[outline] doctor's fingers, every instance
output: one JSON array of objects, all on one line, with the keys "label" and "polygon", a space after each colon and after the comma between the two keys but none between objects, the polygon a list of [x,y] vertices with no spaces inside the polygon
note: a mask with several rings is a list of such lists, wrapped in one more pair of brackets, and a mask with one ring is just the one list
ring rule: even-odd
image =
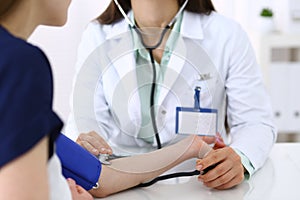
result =
[{"label": "doctor's fingers", "polygon": [[[210,154],[205,158],[213,160],[214,159],[215,159],[214,163],[218,163],[218,165],[214,168],[209,171],[205,174],[199,176],[199,180],[203,182],[206,186],[218,189],[226,189],[233,186],[238,184],[243,181],[244,177],[244,168],[239,157],[232,148],[228,147],[222,149],[216,150]],[[203,169],[205,169],[206,168],[205,163],[201,163],[202,160],[201,160],[197,162],[197,168],[201,167],[202,165],[203,164]],[[213,156],[210,159],[209,156]],[[219,158],[214,158],[217,157]]]},{"label": "doctor's fingers", "polygon": [[100,151],[99,151],[88,142],[86,141],[78,141],[77,139],[77,143],[91,153],[96,156],[98,156],[100,153]]},{"label": "doctor's fingers", "polygon": [[81,133],[77,139],[77,141],[76,142],[85,148],[90,152],[95,155],[104,154],[112,154],[112,150],[111,148],[102,137],[97,134],[96,132],[92,131],[93,132],[85,133]]},{"label": "doctor's fingers", "polygon": [[201,137],[202,140],[208,144],[213,144],[214,142],[215,146],[214,144],[214,149],[219,148],[225,147],[226,146],[221,135],[220,136],[220,132],[219,134],[217,131],[216,136],[198,136]]},{"label": "doctor's fingers", "polygon": [[[196,169],[199,171],[207,171],[207,170],[215,172],[216,173],[206,173],[210,175],[203,175],[206,180],[206,181],[210,181],[225,173],[235,164],[237,164],[241,163],[240,158],[234,151],[232,148],[228,147],[223,147],[225,148],[215,149],[217,150],[212,150],[202,159],[198,159],[196,162]],[[225,162],[225,160],[227,165],[222,164],[224,165],[220,165]],[[211,169],[213,168],[214,170]]]},{"label": "doctor's fingers", "polygon": [[218,136],[216,139],[215,145],[214,143],[213,149],[217,149],[221,148],[226,147],[226,145],[223,140],[224,139],[220,139]]},{"label": "doctor's fingers", "polygon": [[208,136],[197,136],[199,137],[205,142],[208,144],[212,144],[216,142],[216,137]]},{"label": "doctor's fingers", "polygon": [[201,170],[205,169],[210,166],[213,165],[220,163],[226,160],[229,160],[231,164],[232,163],[241,163],[241,160],[238,154],[230,147],[223,147],[225,148],[221,148],[210,151],[207,156],[206,156],[202,159],[197,160],[197,166],[201,166]]},{"label": "doctor's fingers", "polygon": [[235,178],[234,178],[228,182],[224,184],[214,188],[220,190],[229,189],[240,184],[244,180],[244,176],[240,177],[242,176],[235,176]]},{"label": "doctor's fingers", "polygon": [[[216,180],[219,180],[220,183],[218,184],[224,183],[231,180],[232,179],[236,176],[241,175],[243,176],[243,172],[244,172],[242,164],[237,162],[237,163],[232,162],[229,158],[218,163],[215,167],[211,169],[205,174],[199,176],[203,181],[204,182],[208,182],[206,183],[212,182]],[[214,183],[214,187],[220,186],[215,184]]]},{"label": "doctor's fingers", "polygon": [[[226,165],[226,162],[220,164],[213,169],[208,172],[204,175],[198,177],[199,181],[202,181],[204,185],[211,188],[220,189],[227,189],[235,186],[241,183],[244,179],[243,167],[238,166],[234,166],[234,167],[229,169],[227,164]],[[216,177],[218,178],[213,178],[210,180],[208,180],[212,177]]]}]

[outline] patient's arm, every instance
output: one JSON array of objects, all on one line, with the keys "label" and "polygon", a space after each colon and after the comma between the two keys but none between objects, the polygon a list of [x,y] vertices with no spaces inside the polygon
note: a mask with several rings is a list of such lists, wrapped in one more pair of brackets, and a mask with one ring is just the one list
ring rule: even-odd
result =
[{"label": "patient's arm", "polygon": [[137,185],[141,183],[146,182],[155,178],[170,169],[184,161],[193,158],[202,158],[212,149],[198,136],[190,136],[185,139],[175,144],[156,151],[136,156],[118,159],[111,161],[111,165],[103,165],[101,173],[99,180],[99,188],[90,190],[91,194],[96,197],[104,197],[109,195],[115,193],[128,189]]}]

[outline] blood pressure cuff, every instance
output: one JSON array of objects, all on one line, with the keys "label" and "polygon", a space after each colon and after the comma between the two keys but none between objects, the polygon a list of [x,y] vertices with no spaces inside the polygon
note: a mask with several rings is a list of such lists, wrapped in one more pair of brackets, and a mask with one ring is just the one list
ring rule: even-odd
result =
[{"label": "blood pressure cuff", "polygon": [[79,145],[61,133],[56,140],[56,152],[62,164],[62,173],[65,178],[71,178],[75,180],[77,184],[83,187],[84,189],[89,190],[98,186],[98,180],[100,176],[102,166],[100,162],[96,157]]}]

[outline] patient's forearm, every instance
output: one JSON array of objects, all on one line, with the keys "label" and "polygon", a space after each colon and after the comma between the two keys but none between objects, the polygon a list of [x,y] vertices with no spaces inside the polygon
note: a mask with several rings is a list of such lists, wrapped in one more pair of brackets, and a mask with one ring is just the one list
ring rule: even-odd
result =
[{"label": "patient's forearm", "polygon": [[190,136],[185,139],[175,144],[156,151],[136,156],[118,159],[112,161],[111,165],[107,166],[103,165],[102,171],[100,177],[99,183],[100,187],[95,190],[89,190],[93,195],[97,197],[103,197],[135,186],[141,183],[151,180],[156,177],[175,166],[184,161],[195,157],[202,158],[205,154],[209,152],[211,148],[197,136]]}]

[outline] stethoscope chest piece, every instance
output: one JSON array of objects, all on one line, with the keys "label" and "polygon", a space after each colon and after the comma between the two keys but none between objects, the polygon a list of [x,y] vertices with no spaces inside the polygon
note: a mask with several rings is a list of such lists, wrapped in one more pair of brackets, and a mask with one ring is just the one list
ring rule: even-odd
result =
[{"label": "stethoscope chest piece", "polygon": [[109,159],[109,155],[107,154],[100,154],[99,157],[100,162],[104,165],[111,165],[111,163],[107,160]]}]

